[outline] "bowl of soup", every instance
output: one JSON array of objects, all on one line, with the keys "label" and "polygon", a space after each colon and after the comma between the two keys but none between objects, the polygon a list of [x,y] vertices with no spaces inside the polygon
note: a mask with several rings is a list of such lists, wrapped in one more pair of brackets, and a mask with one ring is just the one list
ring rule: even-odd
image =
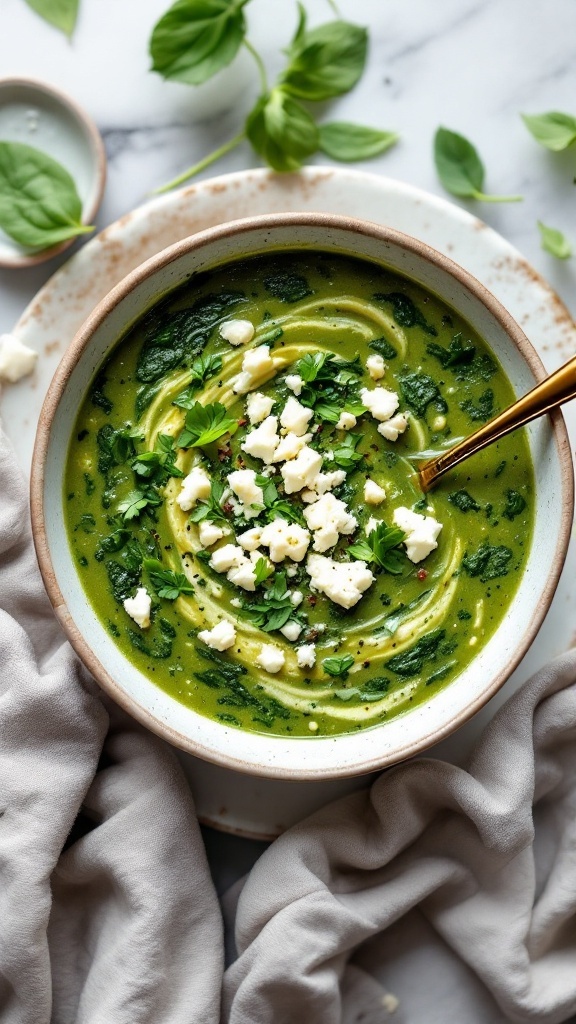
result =
[{"label": "bowl of soup", "polygon": [[449,473],[430,494],[421,493],[415,471],[418,461],[445,449],[495,415],[545,375],[540,360],[520,328],[492,295],[463,269],[419,241],[379,225],[329,215],[285,214],[234,222],[185,239],[142,265],[107,296],[82,327],[60,364],[42,410],[33,463],[32,510],[36,548],[47,591],[72,645],[103,688],[133,716],[175,745],[210,761],[245,772],[289,779],[328,778],[364,773],[399,761],[449,734],[485,704],[507,678],[529,646],[551,602],[565,556],[573,507],[571,456],[563,420],[558,412],[508,436]]}]

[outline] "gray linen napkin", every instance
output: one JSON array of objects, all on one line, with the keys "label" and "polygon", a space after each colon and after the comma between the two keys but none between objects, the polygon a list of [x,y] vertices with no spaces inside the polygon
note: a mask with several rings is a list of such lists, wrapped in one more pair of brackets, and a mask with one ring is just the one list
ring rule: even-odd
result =
[{"label": "gray linen napkin", "polygon": [[[42,585],[31,544],[25,487],[9,444],[0,429],[0,1019],[3,1024],[209,1024],[218,1021],[223,954],[221,919],[193,806],[184,778],[170,749],[115,708],[109,707],[62,637]],[[82,829],[74,822],[82,805],[84,817]]]},{"label": "gray linen napkin", "polygon": [[479,742],[467,769],[422,757],[381,774],[370,790],[337,801],[293,828],[271,846],[252,870],[239,897],[236,920],[237,957],[225,976],[224,1019],[231,1024],[379,1024],[390,1019],[403,1024],[494,1024],[505,1021],[559,1024],[576,1011],[576,655],[572,650],[541,671],[499,711]]}]

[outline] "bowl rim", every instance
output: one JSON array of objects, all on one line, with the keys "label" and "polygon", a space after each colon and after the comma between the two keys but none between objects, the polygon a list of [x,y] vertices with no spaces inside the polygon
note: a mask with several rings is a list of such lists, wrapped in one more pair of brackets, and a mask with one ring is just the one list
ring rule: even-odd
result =
[{"label": "bowl rim", "polygon": [[[93,118],[81,105],[66,92],[41,79],[30,76],[9,75],[0,77],[0,92],[6,88],[14,87],[28,88],[33,91],[50,96],[72,115],[91,152],[93,162],[95,187],[93,198],[82,214],[82,224],[88,224],[94,220],[101,204],[107,177],[107,162],[104,142]],[[33,267],[53,258],[67,249],[77,241],[77,237],[73,236],[55,244],[49,248],[30,253],[23,251],[21,255],[7,256],[0,256],[0,266],[12,269]]]},{"label": "bowl rim", "polygon": [[[561,515],[556,548],[532,618],[505,664],[476,698],[437,727],[417,738],[408,738],[400,748],[341,768],[284,768],[273,765],[255,765],[225,752],[215,751],[161,720],[131,697],[108,672],[75,623],[58,584],[47,539],[44,520],[44,494],[45,468],[53,419],[72,373],[96,331],[115,307],[139,284],[190,251],[200,250],[214,241],[266,228],[303,226],[339,229],[396,245],[425,259],[452,277],[485,306],[510,339],[538,381],[547,375],[541,359],[522,329],[500,301],[475,277],[449,257],[409,234],[371,221],[336,214],[291,212],[267,214],[234,220],[188,236],[157,253],[132,271],[99,302],[73,338],[55,372],[42,406],[33,451],[30,490],[32,532],[38,562],[45,587],[56,615],[74,650],[102,688],[116,703],[146,728],[184,751],[225,768],[251,775],[296,781],[342,778],[366,774],[398,763],[421,752],[450,735],[471,718],[496,694],[517,666],[533,641],[547,613],[558,584],[570,538],[574,507],[574,476],[571,450],[566,426],[560,409],[548,414],[558,458],[561,482]],[[315,737],[306,738],[303,742],[315,742]]]}]

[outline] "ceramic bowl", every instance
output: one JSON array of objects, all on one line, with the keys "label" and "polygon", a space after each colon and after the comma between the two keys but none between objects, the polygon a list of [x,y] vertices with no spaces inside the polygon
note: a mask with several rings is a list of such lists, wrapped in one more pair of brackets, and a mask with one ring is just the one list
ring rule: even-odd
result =
[{"label": "ceramic bowl", "polygon": [[244,732],[203,717],[160,690],[135,667],[117,647],[88,602],[67,541],[63,508],[65,459],[78,407],[95,373],[123,333],[152,306],[193,274],[234,259],[281,248],[306,248],[337,251],[378,262],[414,280],[457,310],[493,347],[518,396],[526,392],[546,374],[541,361],[518,325],[491,293],[462,268],[423,243],[397,231],[371,223],[322,214],[284,214],[242,220],[196,234],[161,252],[131,273],[98,305],[72,342],[55,375],[41,413],[33,461],[31,496],[34,538],[43,579],[57,615],[75,650],[103,688],[126,710],[146,726],[180,748],[222,766],[252,774],[287,779],[327,779],[366,773],[397,762],[444,738],[478,711],[503,684],[534,639],[555,591],[568,544],[573,508],[573,482],[571,456],[565,425],[560,414],[533,422],[527,429],[537,482],[535,528],[527,565],[503,623],[466,670],[447,687],[403,716],[361,732],[333,737],[285,738]]}]

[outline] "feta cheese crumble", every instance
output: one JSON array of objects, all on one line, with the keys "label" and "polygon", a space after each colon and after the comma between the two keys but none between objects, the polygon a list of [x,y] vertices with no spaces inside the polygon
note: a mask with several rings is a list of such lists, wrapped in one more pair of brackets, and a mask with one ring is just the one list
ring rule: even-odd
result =
[{"label": "feta cheese crumble", "polygon": [[437,538],[443,526],[434,518],[421,515],[405,507],[398,507],[393,514],[394,524],[404,531],[406,535],[405,541],[407,557],[414,563],[420,562],[438,547]]},{"label": "feta cheese crumble", "polygon": [[280,424],[287,431],[300,435],[306,433],[309,423],[313,416],[313,410],[304,406],[295,398],[291,396],[288,399],[280,416]]},{"label": "feta cheese crumble", "polygon": [[295,459],[284,463],[281,469],[286,494],[296,493],[306,487],[313,488],[317,476],[322,464],[322,455],[310,447],[304,446]]},{"label": "feta cheese crumble", "polygon": [[273,373],[275,365],[270,355],[269,345],[262,345],[245,352],[242,364],[242,370],[233,383],[233,391],[238,394],[244,394],[253,389],[259,380],[269,376]]},{"label": "feta cheese crumble", "polygon": [[238,346],[246,344],[250,342],[254,336],[255,331],[254,326],[250,321],[243,319],[234,319],[223,323],[220,327],[219,332],[222,338],[234,346]]},{"label": "feta cheese crumble", "polygon": [[273,461],[276,449],[280,441],[277,431],[278,423],[278,418],[275,416],[268,416],[259,426],[249,432],[240,447],[244,452],[269,464]]},{"label": "feta cheese crumble", "polygon": [[25,345],[15,336],[11,334],[1,334],[0,339],[0,381],[14,383],[33,372],[39,355],[33,350]]},{"label": "feta cheese crumble", "polygon": [[195,505],[198,500],[205,500],[210,496],[211,488],[210,478],[204,469],[196,465],[187,476],[182,479],[181,484],[181,490],[176,499],[177,503],[183,511],[188,511]]},{"label": "feta cheese crumble", "polygon": [[336,428],[340,430],[349,430],[356,426],[357,420],[353,414],[343,410],[340,415],[338,422],[336,424]]},{"label": "feta cheese crumble", "polygon": [[213,546],[217,541],[221,539],[229,532],[227,528],[218,525],[206,519],[201,521],[199,525],[199,536],[200,544],[205,548]]},{"label": "feta cheese crumble", "polygon": [[286,376],[285,381],[287,387],[298,397],[301,393],[303,385],[303,381],[299,374],[291,374]]},{"label": "feta cheese crumble", "polygon": [[289,620],[285,625],[280,628],[280,632],[291,642],[295,642],[299,637],[303,627],[295,620]]},{"label": "feta cheese crumble", "polygon": [[310,541],[310,535],[308,531],[296,523],[290,523],[281,518],[276,518],[264,527],[260,536],[260,543],[265,547],[269,548],[270,559],[276,563],[288,557],[293,561],[300,562],[305,557]]},{"label": "feta cheese crumble", "polygon": [[245,556],[241,547],[230,543],[224,545],[212,553],[209,563],[210,567],[215,571],[221,573],[240,566],[245,560]]},{"label": "feta cheese crumble", "polygon": [[248,395],[246,406],[246,411],[248,419],[251,424],[258,424],[268,417],[274,404],[274,399],[259,392],[255,392]]},{"label": "feta cheese crumble", "polygon": [[290,431],[281,439],[275,451],[273,461],[275,462],[291,460],[297,456],[302,449],[312,438],[312,433],[305,434],[300,436]]},{"label": "feta cheese crumble", "polygon": [[297,663],[300,668],[307,668],[305,667],[313,668],[316,661],[316,650],[313,644],[303,645],[297,649],[296,653]]},{"label": "feta cheese crumble", "polygon": [[328,492],[304,510],[303,514],[308,526],[314,533],[313,550],[319,552],[325,552],[336,544],[340,534],[347,535],[353,533],[358,525],[356,518],[350,514],[345,503]]},{"label": "feta cheese crumble", "polygon": [[198,632],[198,639],[211,648],[222,652],[230,648],[235,643],[236,637],[236,631],[234,625],[227,620],[223,620],[218,623],[210,630],[206,630]]},{"label": "feta cheese crumble", "polygon": [[133,598],[126,598],[122,604],[126,612],[141,629],[145,629],[149,627],[151,623],[150,617],[151,605],[151,598],[145,587],[140,587]]},{"label": "feta cheese crumble", "polygon": [[364,499],[367,504],[378,505],[384,501],[386,496],[385,490],[373,480],[369,478],[367,478],[364,485]]},{"label": "feta cheese crumble", "polygon": [[345,608],[350,608],[357,604],[363,594],[371,585],[374,581],[375,577],[364,561],[358,560],[347,562],[335,562],[330,558],[320,554],[309,554],[307,561],[307,569],[311,579],[312,586],[317,590],[323,593],[333,602]]},{"label": "feta cheese crumble", "polygon": [[389,420],[393,415],[398,407],[399,403],[398,395],[394,392],[378,386],[373,389],[363,388],[360,393],[361,401],[376,420],[381,421]]},{"label": "feta cheese crumble", "polygon": [[255,551],[260,546],[263,527],[253,527],[238,535],[236,539],[243,548],[248,551]]},{"label": "feta cheese crumble", "polygon": [[[228,482],[231,488],[242,503],[242,512],[246,519],[257,517],[261,509],[264,505],[263,490],[256,483],[256,474],[254,470],[246,469],[232,471],[228,476]],[[252,508],[255,504],[258,508]]]},{"label": "feta cheese crumble", "polygon": [[392,441],[396,441],[399,435],[403,433],[406,429],[408,424],[408,418],[406,413],[398,413],[385,422],[379,424],[377,429],[380,434],[388,440]]},{"label": "feta cheese crumble", "polygon": [[374,381],[381,379],[385,374],[385,369],[386,369],[383,358],[380,354],[373,354],[367,359],[366,366],[370,376]]},{"label": "feta cheese crumble", "polygon": [[285,655],[283,651],[275,645],[265,644],[261,648],[256,660],[256,664],[270,674],[274,674],[280,671],[283,667],[285,663]]}]

